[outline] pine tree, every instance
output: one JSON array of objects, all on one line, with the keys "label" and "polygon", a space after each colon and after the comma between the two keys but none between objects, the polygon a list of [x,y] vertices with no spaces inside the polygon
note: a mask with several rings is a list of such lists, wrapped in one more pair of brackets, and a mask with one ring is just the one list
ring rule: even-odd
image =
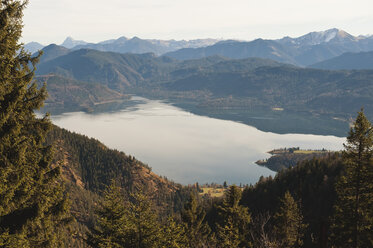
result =
[{"label": "pine tree", "polygon": [[103,247],[108,248],[123,247],[126,245],[128,229],[128,213],[125,207],[124,198],[119,187],[114,182],[109,186],[104,193],[104,199],[100,203],[100,207],[97,209],[96,216],[97,223],[90,233],[88,233],[87,243],[93,247]]},{"label": "pine tree", "polygon": [[351,247],[356,248],[369,247],[373,247],[373,167],[372,163],[373,145],[373,135],[372,126],[365,116],[362,109],[358,115],[349,133],[343,154],[345,165],[345,170],[343,174],[339,179],[336,185],[336,190],[338,199],[334,207],[335,212],[333,218],[331,242],[335,247]]},{"label": "pine tree", "polygon": [[58,180],[60,172],[59,167],[51,168],[51,162],[53,154],[51,146],[44,146],[44,139],[51,126],[48,116],[38,120],[33,111],[41,107],[46,96],[46,90],[45,86],[40,89],[32,81],[36,64],[39,57],[32,58],[30,54],[26,53],[19,42],[22,31],[22,17],[27,1],[3,0],[0,3],[0,129],[0,247],[53,247],[62,246],[61,241],[58,237],[59,229],[67,220],[65,218],[68,211],[67,204],[67,199]]},{"label": "pine tree", "polygon": [[219,247],[225,248],[226,247],[251,247],[249,232],[250,215],[247,208],[239,204],[241,199],[242,192],[241,189],[232,184],[226,192],[222,205],[218,207],[219,215],[221,220],[221,224],[217,224],[217,236],[219,243]]},{"label": "pine tree", "polygon": [[193,248],[205,247],[207,246],[209,237],[211,230],[209,226],[205,222],[205,214],[202,208],[198,204],[197,198],[193,192],[190,195],[189,201],[186,203],[182,212],[182,219],[185,225],[187,236],[188,243],[188,247],[195,247]]},{"label": "pine tree", "polygon": [[240,247],[241,242],[240,239],[240,234],[239,229],[231,216],[229,216],[224,220],[224,224],[219,226],[219,223],[217,227],[218,243],[218,247],[221,248],[236,248]]},{"label": "pine tree", "polygon": [[167,222],[162,225],[161,232],[161,237],[159,247],[162,248],[187,248],[188,246],[187,238],[185,229],[183,225],[177,223],[174,218],[170,217],[168,217]]},{"label": "pine tree", "polygon": [[279,209],[274,216],[275,225],[274,230],[277,236],[278,242],[281,245],[279,246],[285,248],[292,247],[302,247],[303,243],[303,238],[305,230],[307,226],[303,222],[303,216],[300,209],[298,205],[292,196],[289,191],[287,191],[281,201]]},{"label": "pine tree", "polygon": [[138,192],[130,194],[130,201],[128,211],[129,217],[128,215],[129,226],[128,224],[129,231],[128,235],[129,235],[128,245],[124,246],[130,248],[152,248],[158,247],[161,236],[160,229],[158,221],[158,216],[152,208],[151,202],[148,198],[142,191],[138,191]]}]

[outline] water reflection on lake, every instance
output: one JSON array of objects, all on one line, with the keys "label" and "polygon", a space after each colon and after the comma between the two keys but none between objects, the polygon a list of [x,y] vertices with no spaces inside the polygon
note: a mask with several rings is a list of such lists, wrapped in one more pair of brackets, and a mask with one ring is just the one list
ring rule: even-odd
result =
[{"label": "water reflection on lake", "polygon": [[274,148],[287,147],[299,147],[307,149],[319,149],[324,148],[332,150],[341,150],[345,139],[332,136],[326,136],[295,134],[287,134],[283,135],[263,132],[244,124],[195,115],[163,102],[134,97],[135,105],[124,110],[112,113],[90,114],[79,112],[69,113],[52,117],[53,122],[59,126],[98,139],[109,147],[123,151],[150,165],[155,173],[165,176],[177,182],[185,184],[197,182],[204,183],[208,182],[248,183],[255,183],[261,175],[267,176],[275,173],[254,163],[256,160],[270,157],[266,152]]}]

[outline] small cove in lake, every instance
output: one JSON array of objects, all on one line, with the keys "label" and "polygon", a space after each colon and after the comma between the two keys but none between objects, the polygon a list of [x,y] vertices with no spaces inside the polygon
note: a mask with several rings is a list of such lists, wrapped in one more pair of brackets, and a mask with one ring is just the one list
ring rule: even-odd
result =
[{"label": "small cove in lake", "polygon": [[211,118],[192,114],[170,104],[155,100],[150,100],[134,96],[131,101],[133,105],[119,111],[107,113],[93,114],[79,112],[67,113],[60,115],[52,116],[52,121],[60,127],[98,139],[110,148],[117,149],[135,157],[152,167],[154,172],[182,184],[199,183],[209,183],[213,182],[222,183],[226,181],[230,184],[253,184],[257,182],[260,176],[276,175],[273,171],[255,164],[256,160],[268,158],[267,151],[277,148],[286,147],[300,147],[304,149],[316,149],[339,150],[343,148],[344,137],[298,134],[278,134],[260,131],[253,127],[241,123]]}]

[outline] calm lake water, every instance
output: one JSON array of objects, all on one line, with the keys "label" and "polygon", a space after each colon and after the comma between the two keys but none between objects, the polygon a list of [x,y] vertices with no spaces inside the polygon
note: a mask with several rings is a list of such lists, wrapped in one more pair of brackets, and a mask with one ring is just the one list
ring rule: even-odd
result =
[{"label": "calm lake water", "polygon": [[327,136],[296,134],[287,134],[283,135],[259,131],[256,128],[239,123],[195,115],[166,103],[137,97],[133,97],[133,106],[117,112],[97,114],[89,114],[81,112],[68,113],[52,117],[53,122],[59,126],[98,139],[109,147],[123,151],[127,154],[132,155],[150,166],[155,173],[184,184],[199,182],[199,183],[224,182],[240,184],[248,184],[257,182],[260,176],[276,175],[273,171],[255,164],[255,161],[270,157],[266,152],[275,148],[288,147],[300,147],[306,149],[316,149],[341,150],[346,139],[332,136]]}]

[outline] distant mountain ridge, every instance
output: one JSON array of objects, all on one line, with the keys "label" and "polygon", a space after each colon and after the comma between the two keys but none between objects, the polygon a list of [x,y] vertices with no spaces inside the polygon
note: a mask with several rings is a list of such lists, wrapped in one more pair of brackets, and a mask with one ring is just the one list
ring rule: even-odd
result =
[{"label": "distant mountain ridge", "polygon": [[194,48],[216,44],[215,43],[219,41],[215,39],[200,39],[185,41],[187,40],[166,40],[146,39],[142,39],[135,37],[129,39],[123,36],[121,38],[108,40],[97,43],[90,43],[83,41],[77,41],[69,37],[60,45],[70,49],[76,50],[84,48],[92,49],[102,51],[122,53],[153,53],[157,55],[161,55],[168,52],[173,51],[184,48]]},{"label": "distant mountain ridge", "polygon": [[[242,59],[252,57],[256,57],[274,60],[299,66],[309,66],[341,55],[348,52],[352,53],[373,51],[373,35],[369,36],[354,36],[340,29],[335,28],[318,32],[311,32],[302,36],[293,38],[287,36],[281,39],[272,40],[258,39],[251,41],[223,40],[211,39],[179,40],[170,40],[142,39],[138,37],[128,38],[124,36],[117,39],[112,39],[96,43],[92,43],[67,37],[61,45],[69,49],[75,50],[84,49],[90,49],[107,52],[124,53],[134,53],[138,54],[147,53],[153,53],[157,56],[166,56],[180,60],[198,59],[217,55],[233,59]],[[34,43],[29,43],[25,45],[28,50],[34,52],[42,48],[42,45]]]},{"label": "distant mountain ridge", "polygon": [[239,71],[244,72],[260,66],[279,66],[284,64],[271,60],[258,58],[251,58],[239,60],[233,60],[218,56],[213,56],[196,60],[179,61],[164,56],[158,57],[151,53],[143,54],[125,54],[110,52],[106,52],[90,49],[70,50],[61,46],[51,45],[43,49],[44,53],[38,66],[36,71],[37,75],[46,75],[51,74],[60,75],[67,78],[75,79],[79,81],[100,83],[112,89],[122,92],[127,88],[136,87],[140,85],[166,82],[172,79],[179,79],[192,74],[201,73],[205,73],[217,71],[224,72],[228,71],[233,72]]},{"label": "distant mountain ridge", "polygon": [[31,42],[29,43],[28,43],[24,45],[24,49],[28,52],[31,52],[29,53],[33,54],[38,51],[42,49],[45,46],[37,42]]},{"label": "distant mountain ridge", "polygon": [[292,57],[286,47],[275,41],[269,40],[258,39],[250,42],[230,41],[220,42],[215,44],[211,46],[199,48],[185,48],[174,52],[166,53],[165,55],[173,58],[181,60],[190,59],[197,59],[210,56],[217,55],[223,56],[228,58],[237,59],[242,59],[252,57],[256,57],[270,59],[285,63],[297,64],[296,62]]},{"label": "distant mountain ridge", "polygon": [[207,56],[219,55],[235,59],[243,58],[252,56],[271,59],[300,66],[306,66],[320,62],[340,55],[347,52],[352,52],[373,51],[373,40],[372,36],[354,36],[342,30],[334,29],[318,32],[312,32],[296,38],[285,37],[278,40],[268,40],[258,39],[253,41],[243,42],[234,41],[230,42],[220,42],[208,47],[194,48],[187,48],[165,54],[165,55],[179,60],[188,59],[195,59]]},{"label": "distant mountain ridge", "polygon": [[372,70],[373,68],[373,51],[369,52],[349,53],[345,53],[337,57],[332,58],[312,65],[309,67],[314,68],[332,70]]}]

